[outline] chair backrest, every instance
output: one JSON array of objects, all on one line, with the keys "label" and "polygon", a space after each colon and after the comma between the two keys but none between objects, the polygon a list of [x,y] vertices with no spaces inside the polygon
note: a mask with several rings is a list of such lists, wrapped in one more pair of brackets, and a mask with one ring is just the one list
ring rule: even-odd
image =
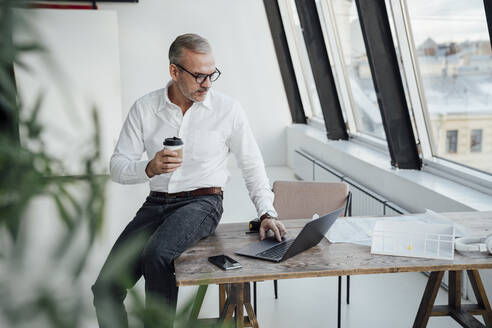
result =
[{"label": "chair backrest", "polygon": [[274,201],[274,208],[276,209],[279,219],[288,219],[311,218],[314,212],[321,216],[347,205],[349,191],[348,184],[341,182],[337,183],[321,182],[291,181],[275,181],[273,185],[273,191],[275,196]]}]

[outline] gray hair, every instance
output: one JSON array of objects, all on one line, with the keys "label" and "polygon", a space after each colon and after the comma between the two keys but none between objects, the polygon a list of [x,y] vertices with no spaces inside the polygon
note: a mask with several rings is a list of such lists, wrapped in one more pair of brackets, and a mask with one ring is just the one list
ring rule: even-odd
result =
[{"label": "gray hair", "polygon": [[208,41],[204,38],[196,34],[189,33],[178,36],[171,45],[169,51],[169,58],[170,64],[179,64],[181,60],[183,54],[183,50],[187,49],[197,53],[205,54],[211,52],[211,47]]}]

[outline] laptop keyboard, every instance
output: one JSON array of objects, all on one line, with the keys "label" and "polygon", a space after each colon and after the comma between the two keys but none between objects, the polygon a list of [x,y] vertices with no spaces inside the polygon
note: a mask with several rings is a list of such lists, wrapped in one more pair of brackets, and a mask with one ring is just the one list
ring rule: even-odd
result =
[{"label": "laptop keyboard", "polygon": [[287,250],[295,240],[296,239],[292,239],[285,242],[281,243],[255,255],[257,256],[270,258],[275,259],[281,258],[285,253]]}]

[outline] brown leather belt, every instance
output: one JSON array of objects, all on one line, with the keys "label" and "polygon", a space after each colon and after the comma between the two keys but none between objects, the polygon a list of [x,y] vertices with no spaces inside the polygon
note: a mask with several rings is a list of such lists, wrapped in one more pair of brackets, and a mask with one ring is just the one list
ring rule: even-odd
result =
[{"label": "brown leather belt", "polygon": [[219,195],[223,196],[223,192],[221,188],[222,187],[209,187],[207,188],[202,188],[194,190],[175,193],[160,192],[156,191],[151,191],[150,194],[151,196],[165,198],[172,198],[183,197],[196,196],[215,195]]}]

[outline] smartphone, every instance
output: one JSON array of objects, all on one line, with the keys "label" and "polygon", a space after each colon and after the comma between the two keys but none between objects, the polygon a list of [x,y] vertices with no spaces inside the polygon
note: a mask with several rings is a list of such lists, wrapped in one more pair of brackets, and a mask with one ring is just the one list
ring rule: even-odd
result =
[{"label": "smartphone", "polygon": [[241,268],[241,265],[237,261],[226,255],[216,255],[218,256],[214,256],[208,257],[209,262],[213,263],[215,265],[224,270],[228,270]]}]

